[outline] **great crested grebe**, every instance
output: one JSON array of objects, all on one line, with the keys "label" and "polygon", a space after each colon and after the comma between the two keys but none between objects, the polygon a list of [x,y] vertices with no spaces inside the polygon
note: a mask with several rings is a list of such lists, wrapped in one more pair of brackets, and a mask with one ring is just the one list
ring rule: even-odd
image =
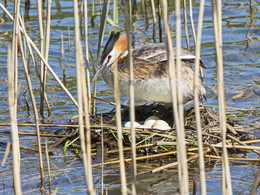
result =
[{"label": "great crested grebe", "polygon": [[[168,70],[168,62],[166,44],[164,43],[148,43],[137,46],[133,50],[133,60],[134,82],[133,80],[134,88],[134,94],[135,98],[154,102],[171,103],[172,101],[171,89]],[[114,79],[114,70],[115,72],[114,64],[118,62],[118,76],[120,88],[120,92],[125,95],[129,95],[129,74],[128,61],[127,36],[126,32],[118,32],[116,33],[112,32],[108,40],[102,53],[101,62],[102,65],[93,78],[94,81],[101,74],[106,83],[111,87],[113,87]],[[189,62],[195,59],[195,56],[187,50],[182,48],[181,53],[182,78],[183,80],[182,85],[183,103],[187,103],[188,101],[193,100],[194,88],[194,72],[191,68]],[[199,92],[200,96],[205,96],[206,91],[201,80],[199,82]],[[173,47],[174,51],[175,47]]]}]

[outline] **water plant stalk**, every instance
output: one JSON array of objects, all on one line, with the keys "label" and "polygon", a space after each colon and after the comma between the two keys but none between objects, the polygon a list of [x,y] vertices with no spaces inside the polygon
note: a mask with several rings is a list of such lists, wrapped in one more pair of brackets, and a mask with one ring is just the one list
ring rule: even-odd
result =
[{"label": "water plant stalk", "polygon": [[200,107],[199,86],[199,79],[200,59],[201,40],[204,10],[204,6],[205,2],[206,1],[202,0],[200,2],[200,6],[198,20],[197,35],[196,39],[195,52],[194,75],[195,73],[194,86],[194,98],[195,114],[197,133],[197,137],[199,157],[199,161],[200,179],[200,191],[202,195],[206,195],[206,186],[205,169],[205,165],[203,149],[202,134],[201,120],[200,111]]},{"label": "water plant stalk", "polygon": [[[88,194],[92,195],[96,194],[94,189],[93,182],[92,172],[91,155],[91,146],[90,133],[89,110],[89,106],[88,96],[84,95],[86,94],[86,84],[85,76],[84,63],[80,38],[79,20],[78,9],[78,1],[74,0],[74,10],[75,32],[75,38],[76,54],[76,58],[77,80],[77,89],[78,103],[79,125],[80,139],[82,152],[83,156],[84,168],[85,178],[88,189]],[[86,126],[86,128],[84,128],[84,122]],[[83,113],[85,116],[85,118],[83,118]],[[85,135],[85,131],[86,129],[86,133]]]},{"label": "water plant stalk", "polygon": [[169,74],[172,93],[173,103],[173,107],[174,119],[176,127],[177,135],[177,139],[178,161],[178,168],[179,182],[180,190],[181,194],[188,194],[189,190],[188,180],[187,161],[186,151],[185,147],[185,143],[183,117],[183,105],[181,87],[182,83],[180,79],[181,79],[181,74],[180,70],[178,72],[178,68],[180,69],[180,60],[178,60],[178,56],[180,56],[180,37],[181,39],[180,32],[180,11],[177,10],[180,8],[179,2],[178,4],[176,0],[176,34],[177,38],[176,45],[176,58],[177,58],[176,62],[177,68],[175,65],[174,55],[172,47],[171,31],[169,27],[168,20],[167,12],[168,8],[166,0],[161,0],[164,21],[165,23],[165,29],[167,45],[167,50],[169,66]]},{"label": "water plant stalk", "polygon": [[[20,171],[20,154],[19,139],[18,135],[17,118],[17,109],[16,107],[17,103],[15,85],[15,78],[16,72],[13,59],[13,53],[11,48],[9,45],[8,50],[8,98],[10,117],[10,124],[11,122],[10,128],[11,134],[12,150],[13,178],[14,188],[14,192],[17,194],[22,194],[21,184]],[[14,23],[14,31],[12,32],[17,32],[16,28],[18,23]],[[17,50],[15,48],[17,48],[18,44],[17,43],[12,45],[14,46],[13,50]],[[16,35],[13,39],[17,39]],[[18,14],[17,17],[18,19]]]},{"label": "water plant stalk", "polygon": [[[37,141],[39,160],[39,169],[41,181],[40,191],[43,192],[44,190],[44,173],[43,160],[41,144],[41,138],[40,133],[39,120],[37,106],[34,94],[33,93],[33,88],[29,72],[28,63],[26,62],[26,58],[25,53],[23,47],[20,48],[21,52],[22,60],[24,67],[24,72],[28,87],[32,105],[33,108],[34,118],[36,126],[36,131]],[[20,17],[20,21],[22,29],[25,31],[25,26]],[[19,42],[22,47],[22,40],[20,35]],[[27,45],[29,45],[29,43],[27,39],[26,40]],[[19,33],[21,36],[20,30]]]},{"label": "water plant stalk", "polygon": [[[212,0],[212,4],[214,29],[215,47],[216,51],[217,71],[217,81],[218,95],[219,115],[219,119],[222,138],[222,143],[226,143],[226,135],[227,131],[226,118],[225,105],[224,84],[223,59],[222,42],[222,22],[221,1]],[[223,157],[222,165],[222,193],[232,195],[232,189],[230,171],[229,165],[227,147],[226,149],[225,144],[223,144],[222,153],[222,159]]]},{"label": "water plant stalk", "polygon": [[136,136],[134,124],[135,122],[135,108],[134,89],[134,84],[133,86],[134,80],[133,63],[133,59],[132,54],[133,56],[133,50],[131,46],[132,44],[132,37],[130,33],[131,27],[131,21],[132,16],[131,7],[131,0],[130,0],[125,3],[125,9],[126,13],[125,18],[126,22],[126,26],[128,50],[128,56],[129,76],[129,91],[130,97],[129,95],[130,101],[129,99],[130,113],[130,121],[131,141],[131,147],[132,167],[131,173],[132,185],[132,194],[135,195],[136,193],[136,176],[137,172],[136,155]]},{"label": "water plant stalk", "polygon": [[[77,102],[68,90],[64,85],[57,75],[46,60],[45,59],[37,47],[28,35],[26,31],[21,28],[23,27],[19,26],[19,29],[25,37],[28,42],[31,46],[36,52],[37,54],[44,63],[47,68],[52,75],[64,91],[75,105],[76,106],[78,106],[78,104]],[[9,11],[0,3],[0,6],[8,16],[12,21],[13,19],[13,18]]]},{"label": "water plant stalk", "polygon": [[179,120],[180,120],[179,124],[179,128],[176,128],[177,134],[177,149],[179,153],[177,154],[179,154],[177,158],[179,163],[178,170],[180,171],[179,176],[179,184],[181,185],[180,189],[182,194],[188,194],[189,192],[189,185],[188,171],[187,160],[186,147],[185,138],[184,117],[184,109],[183,98],[182,89],[183,85],[182,80],[182,70],[181,66],[182,66],[180,57],[181,55],[181,5],[180,0],[176,0],[175,2],[176,24],[176,59],[177,91],[178,108]]}]

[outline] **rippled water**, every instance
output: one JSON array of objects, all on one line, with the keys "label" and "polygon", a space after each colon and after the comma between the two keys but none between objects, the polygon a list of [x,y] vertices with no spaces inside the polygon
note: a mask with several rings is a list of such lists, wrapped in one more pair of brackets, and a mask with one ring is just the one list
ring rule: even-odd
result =
[{"label": "rippled water", "polygon": [[[245,125],[259,125],[260,93],[260,43],[259,39],[260,31],[260,21],[258,12],[260,1],[231,1],[224,1],[222,5],[223,15],[223,45],[226,101],[227,107],[227,114],[232,118]],[[63,70],[66,70],[67,79],[66,85],[69,91],[76,97],[76,80],[74,35],[73,1],[60,0],[52,1],[51,45],[49,55],[49,63],[61,79]],[[69,194],[80,194],[85,191],[84,174],[81,160],[73,157],[65,159],[61,158],[51,158],[52,168],[52,182],[49,187],[50,191]],[[214,36],[211,9],[211,1],[206,1],[202,40],[202,59],[207,67],[204,71],[207,94],[207,100],[206,105],[215,107],[217,103],[217,94],[215,62]],[[7,46],[11,45],[12,33],[12,23],[1,9],[0,14],[0,114],[0,123],[9,123],[9,111],[7,99]],[[77,109],[49,74],[46,90],[51,107],[52,115],[43,121],[50,123],[66,124],[70,117],[77,114]],[[177,192],[177,170],[154,174],[149,173],[138,176],[138,191],[143,194],[173,194]],[[254,175],[260,166],[252,163],[237,163],[231,162],[231,170],[234,194],[248,194],[254,180]],[[38,158],[30,152],[23,151],[21,166],[23,186],[23,191],[32,194],[38,193],[39,182],[38,165]],[[153,27],[151,11],[148,10],[148,17],[145,17],[145,13],[141,14],[141,4],[138,0],[133,24],[136,43],[145,42],[152,42]],[[24,93],[26,86],[22,66],[20,63],[19,76],[18,123],[33,123],[32,110],[28,113],[25,100],[29,98],[28,92]],[[221,194],[221,163],[216,163],[207,169],[208,194]],[[33,40],[38,43],[37,3],[32,0],[28,18],[25,17],[25,9],[22,5],[21,14],[26,18],[27,31]],[[0,167],[0,193],[7,194],[12,194],[11,156],[9,156],[6,167]],[[119,178],[116,167],[106,167],[105,178],[105,188],[112,194],[120,193]],[[89,27],[89,37],[90,49],[95,59],[97,51],[98,33],[100,19],[98,15]],[[98,96],[109,100],[113,100],[112,92],[100,77],[99,77],[97,92]],[[36,77],[35,71],[31,66],[31,70],[35,94],[39,103],[39,82]],[[9,140],[9,136],[0,134],[0,161],[6,146],[2,142]],[[21,137],[21,145],[28,146],[36,143],[35,137]],[[100,169],[94,169],[96,187],[100,188]],[[105,112],[112,108],[98,102],[98,112]],[[61,60],[61,32],[64,39],[65,56]],[[104,41],[109,37],[109,31],[114,30],[112,26],[107,23]],[[123,7],[119,15],[120,28],[124,27]],[[199,1],[194,1],[194,18],[196,22]],[[148,163],[139,164],[143,167],[139,171],[150,170]],[[19,131],[34,132],[34,128],[22,127]],[[101,6],[97,4],[94,11],[97,15],[101,11]],[[13,3],[8,1],[8,11],[13,12]],[[57,129],[43,128],[42,132],[52,132]],[[246,153],[246,157],[257,158],[254,153]],[[158,29],[157,25],[156,41],[159,42]],[[194,171],[192,177],[198,177],[198,172]],[[185,48],[186,43],[183,35],[182,43]],[[191,38],[191,50],[195,49]],[[1,127],[1,130],[9,130],[9,127]],[[89,17],[91,14],[91,2],[89,8]],[[174,25],[174,15],[170,23]],[[259,131],[254,132],[259,138]],[[71,162],[71,169],[66,168]],[[112,18],[112,7],[109,14]],[[169,13],[172,14],[172,6]],[[123,96],[122,100],[127,99]]]}]

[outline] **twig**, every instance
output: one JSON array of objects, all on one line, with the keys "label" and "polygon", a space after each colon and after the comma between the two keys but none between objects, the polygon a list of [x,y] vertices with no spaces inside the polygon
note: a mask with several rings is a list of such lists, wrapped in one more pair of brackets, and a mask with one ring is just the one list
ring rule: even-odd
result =
[{"label": "twig", "polygon": [[[219,117],[210,110],[207,109],[207,112],[209,115],[210,116],[216,121],[219,122],[220,121]],[[227,127],[233,134],[238,135],[238,134],[234,128],[230,125],[227,123],[226,125]]]},{"label": "twig", "polygon": [[[166,156],[170,155],[175,154],[178,152],[176,151],[170,151],[172,152],[168,152],[157,154],[155,154],[147,156],[137,157],[136,160],[143,160],[153,158],[159,157]],[[114,160],[116,161],[105,162],[104,165],[112,164],[116,164],[119,163],[119,160]],[[130,158],[128,159],[124,159],[124,162],[130,162],[133,160]],[[93,167],[100,166],[102,165],[100,164],[97,164],[93,165]]]},{"label": "twig", "polygon": [[250,193],[250,195],[255,195],[260,184],[260,172],[259,170],[257,177],[256,175],[256,179],[254,183],[253,184],[252,189]]},{"label": "twig", "polygon": [[[244,145],[242,146],[247,146],[247,145],[236,138],[230,135],[228,135],[226,136],[237,142],[240,144]],[[259,155],[260,155],[260,153],[256,151],[253,149],[252,151]]]},{"label": "twig", "polygon": [[[68,135],[62,135],[48,134],[40,134],[41,137],[65,137]],[[38,136],[37,135],[36,133],[21,132],[17,133],[20,135]],[[10,132],[6,131],[4,131],[0,130],[0,133],[10,134]]]},{"label": "twig", "polygon": [[[248,158],[238,158],[228,157],[228,160],[235,161],[254,161],[252,162],[256,161],[254,162],[260,162],[260,159]],[[221,156],[209,155],[205,155],[205,157],[210,158],[212,160],[223,160]]]},{"label": "twig", "polygon": [[[175,163],[171,163],[160,167],[152,170],[152,173],[154,173],[170,167],[173,167],[178,165],[178,162],[173,162]],[[187,159],[187,163],[188,162],[195,159],[199,158],[199,154],[195,153],[197,154],[195,154]],[[203,154],[210,152],[210,148],[206,148],[208,149],[204,150]],[[196,148],[194,149],[198,150],[198,148]],[[190,150],[189,150],[187,151],[192,151]]]},{"label": "twig", "polygon": [[157,141],[155,144],[155,145],[160,146],[175,146],[178,144],[175,142],[171,142],[161,141]]},{"label": "twig", "polygon": [[6,148],[5,153],[2,160],[1,165],[2,168],[5,164],[10,151],[11,145],[12,144],[8,141],[6,145]]},{"label": "twig", "polygon": [[[225,147],[233,149],[238,149],[253,150],[260,150],[260,147],[258,146],[246,146],[232,145],[225,145]],[[215,144],[210,145],[217,148],[222,148],[223,146],[224,145]],[[258,154],[260,152],[254,151]]]},{"label": "twig", "polygon": [[14,12],[15,16],[13,27],[12,49],[9,45],[8,50],[8,63],[7,67],[8,67],[7,71],[8,75],[8,96],[9,110],[11,126],[10,127],[11,134],[12,150],[12,159],[13,177],[14,193],[17,194],[22,194],[21,182],[20,167],[20,160],[21,162],[20,156],[19,139],[18,135],[17,118],[17,94],[18,72],[18,46],[19,26],[18,28],[19,23],[19,19],[20,1],[18,0],[15,4]]},{"label": "twig", "polygon": [[71,137],[75,135],[75,131],[77,130],[73,129],[71,133],[63,137],[58,140],[53,144],[49,147],[49,151],[50,150],[56,147],[60,144],[65,140],[70,137]]}]

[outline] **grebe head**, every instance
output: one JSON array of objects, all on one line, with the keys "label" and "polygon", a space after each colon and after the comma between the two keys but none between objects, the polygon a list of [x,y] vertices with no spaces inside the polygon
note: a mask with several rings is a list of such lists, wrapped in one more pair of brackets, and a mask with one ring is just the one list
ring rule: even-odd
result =
[{"label": "grebe head", "polygon": [[123,57],[127,55],[128,54],[127,47],[127,33],[125,32],[120,32],[114,33],[116,32],[111,32],[110,36],[106,44],[102,53],[101,60],[101,68],[98,70],[93,78],[94,82],[106,67],[112,65],[119,57]]}]

